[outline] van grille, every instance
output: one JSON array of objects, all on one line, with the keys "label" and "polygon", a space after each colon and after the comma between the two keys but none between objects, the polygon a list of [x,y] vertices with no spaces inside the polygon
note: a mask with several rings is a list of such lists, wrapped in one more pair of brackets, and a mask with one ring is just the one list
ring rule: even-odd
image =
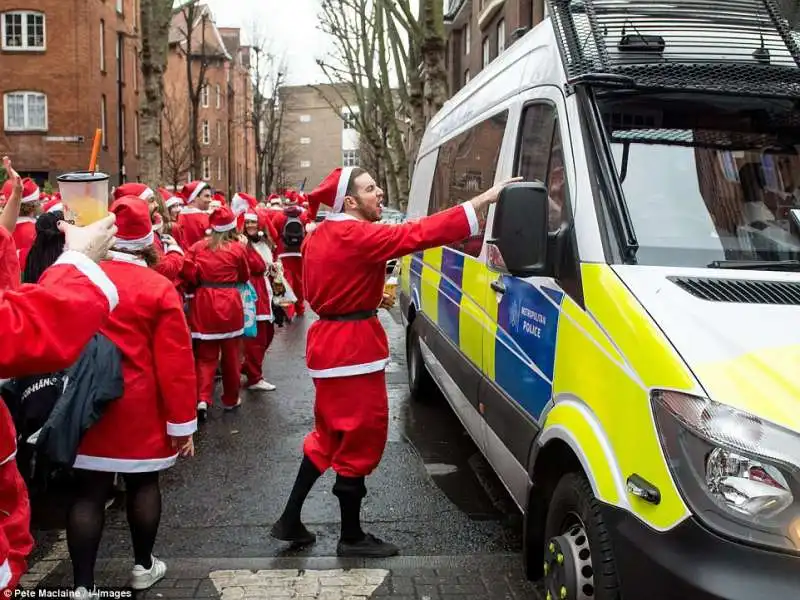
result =
[{"label": "van grille", "polygon": [[694,296],[709,301],[757,304],[790,305],[800,305],[800,282],[787,282],[700,278],[678,277],[669,277],[668,279]]}]

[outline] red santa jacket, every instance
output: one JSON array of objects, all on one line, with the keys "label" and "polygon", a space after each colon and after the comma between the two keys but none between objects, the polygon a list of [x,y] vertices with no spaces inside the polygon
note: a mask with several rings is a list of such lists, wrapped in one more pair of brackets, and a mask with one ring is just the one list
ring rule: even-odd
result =
[{"label": "red santa jacket", "polygon": [[295,206],[291,206],[278,213],[273,217],[273,224],[276,231],[277,238],[277,254],[278,258],[291,257],[298,257],[302,256],[302,252],[287,252],[283,239],[283,230],[288,220],[289,216],[297,216],[305,227],[310,221],[309,212],[304,210],[300,207]]},{"label": "red santa jacket", "polygon": [[14,243],[12,235],[2,227],[0,227],[0,290],[16,289],[20,284],[21,278],[20,265],[17,259],[16,247]]},{"label": "red santa jacket", "polygon": [[[381,304],[385,280],[386,261],[417,251],[459,241],[477,233],[479,229],[477,214],[469,202],[434,215],[400,225],[389,225],[364,221],[343,213],[330,216],[304,240],[304,283],[306,298],[315,312],[321,315],[338,315],[375,309]],[[386,335],[377,317],[355,321],[317,321],[309,328],[306,359],[312,377],[321,378],[350,376],[380,371],[387,365],[389,353]]]},{"label": "red santa jacket", "polygon": [[165,246],[159,233],[155,233],[154,238],[154,245],[159,256],[159,261],[153,269],[162,275],[172,282],[177,283],[183,268],[184,260],[184,253],[180,246],[173,244],[169,244]]},{"label": "red santa jacket", "polygon": [[185,250],[190,248],[199,241],[205,238],[206,232],[209,228],[209,217],[208,213],[200,210],[193,206],[189,206],[182,209],[178,216],[177,221],[180,231],[180,242]]},{"label": "red santa jacket", "polygon": [[225,339],[242,336],[244,327],[244,311],[240,293],[236,285],[249,281],[250,275],[245,247],[240,242],[230,242],[214,250],[209,248],[209,239],[204,239],[192,246],[187,253],[183,271],[183,277],[189,287],[197,289],[190,301],[189,314],[189,322],[193,338],[203,340]]},{"label": "red santa jacket", "polygon": [[110,404],[98,422],[87,431],[81,442],[74,466],[83,469],[113,472],[146,472],[162,470],[173,465],[178,457],[169,436],[188,436],[196,431],[196,381],[190,335],[181,300],[172,283],[148,267],[144,261],[130,255],[112,252],[112,260],[101,262],[101,267],[119,290],[120,304],[100,331],[120,348],[123,358],[124,395]]},{"label": "red santa jacket", "polygon": [[[250,272],[250,281],[257,293],[256,314],[256,320],[261,321],[272,322],[273,318],[271,304],[271,294],[270,285],[268,281],[268,265],[264,258],[257,248],[252,243],[247,246],[247,259]],[[263,242],[258,243],[264,245],[264,250],[269,251]]]},{"label": "red santa jacket", "polygon": [[28,250],[33,244],[36,238],[35,219],[30,217],[19,217],[13,233],[13,237],[18,253],[24,250]]}]

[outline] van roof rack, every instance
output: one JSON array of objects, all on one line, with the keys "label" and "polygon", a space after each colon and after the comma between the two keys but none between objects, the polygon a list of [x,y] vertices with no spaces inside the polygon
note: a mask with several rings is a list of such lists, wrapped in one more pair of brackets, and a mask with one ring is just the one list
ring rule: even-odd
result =
[{"label": "van roof rack", "polygon": [[630,89],[665,90],[687,90],[771,97],[800,97],[800,10],[800,0],[546,0],[569,83],[573,85],[585,84]]}]

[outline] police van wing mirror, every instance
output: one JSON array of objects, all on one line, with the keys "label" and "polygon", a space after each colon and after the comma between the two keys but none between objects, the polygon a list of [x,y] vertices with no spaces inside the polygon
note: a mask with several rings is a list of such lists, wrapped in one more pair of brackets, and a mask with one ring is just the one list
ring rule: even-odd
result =
[{"label": "police van wing mirror", "polygon": [[546,187],[540,182],[522,182],[508,185],[502,191],[496,208],[491,243],[498,249],[507,270],[512,275],[524,277],[543,274],[547,269],[548,235],[548,199]]}]

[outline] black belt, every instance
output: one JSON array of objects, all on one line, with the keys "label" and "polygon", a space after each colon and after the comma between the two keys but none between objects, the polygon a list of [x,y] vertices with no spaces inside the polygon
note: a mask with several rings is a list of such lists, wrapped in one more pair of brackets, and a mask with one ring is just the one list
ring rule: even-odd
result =
[{"label": "black belt", "polygon": [[203,288],[236,288],[240,285],[235,282],[210,282],[202,281],[198,287]]},{"label": "black belt", "polygon": [[359,311],[338,315],[319,315],[320,320],[331,321],[357,321],[369,319],[378,315],[378,309]]}]

